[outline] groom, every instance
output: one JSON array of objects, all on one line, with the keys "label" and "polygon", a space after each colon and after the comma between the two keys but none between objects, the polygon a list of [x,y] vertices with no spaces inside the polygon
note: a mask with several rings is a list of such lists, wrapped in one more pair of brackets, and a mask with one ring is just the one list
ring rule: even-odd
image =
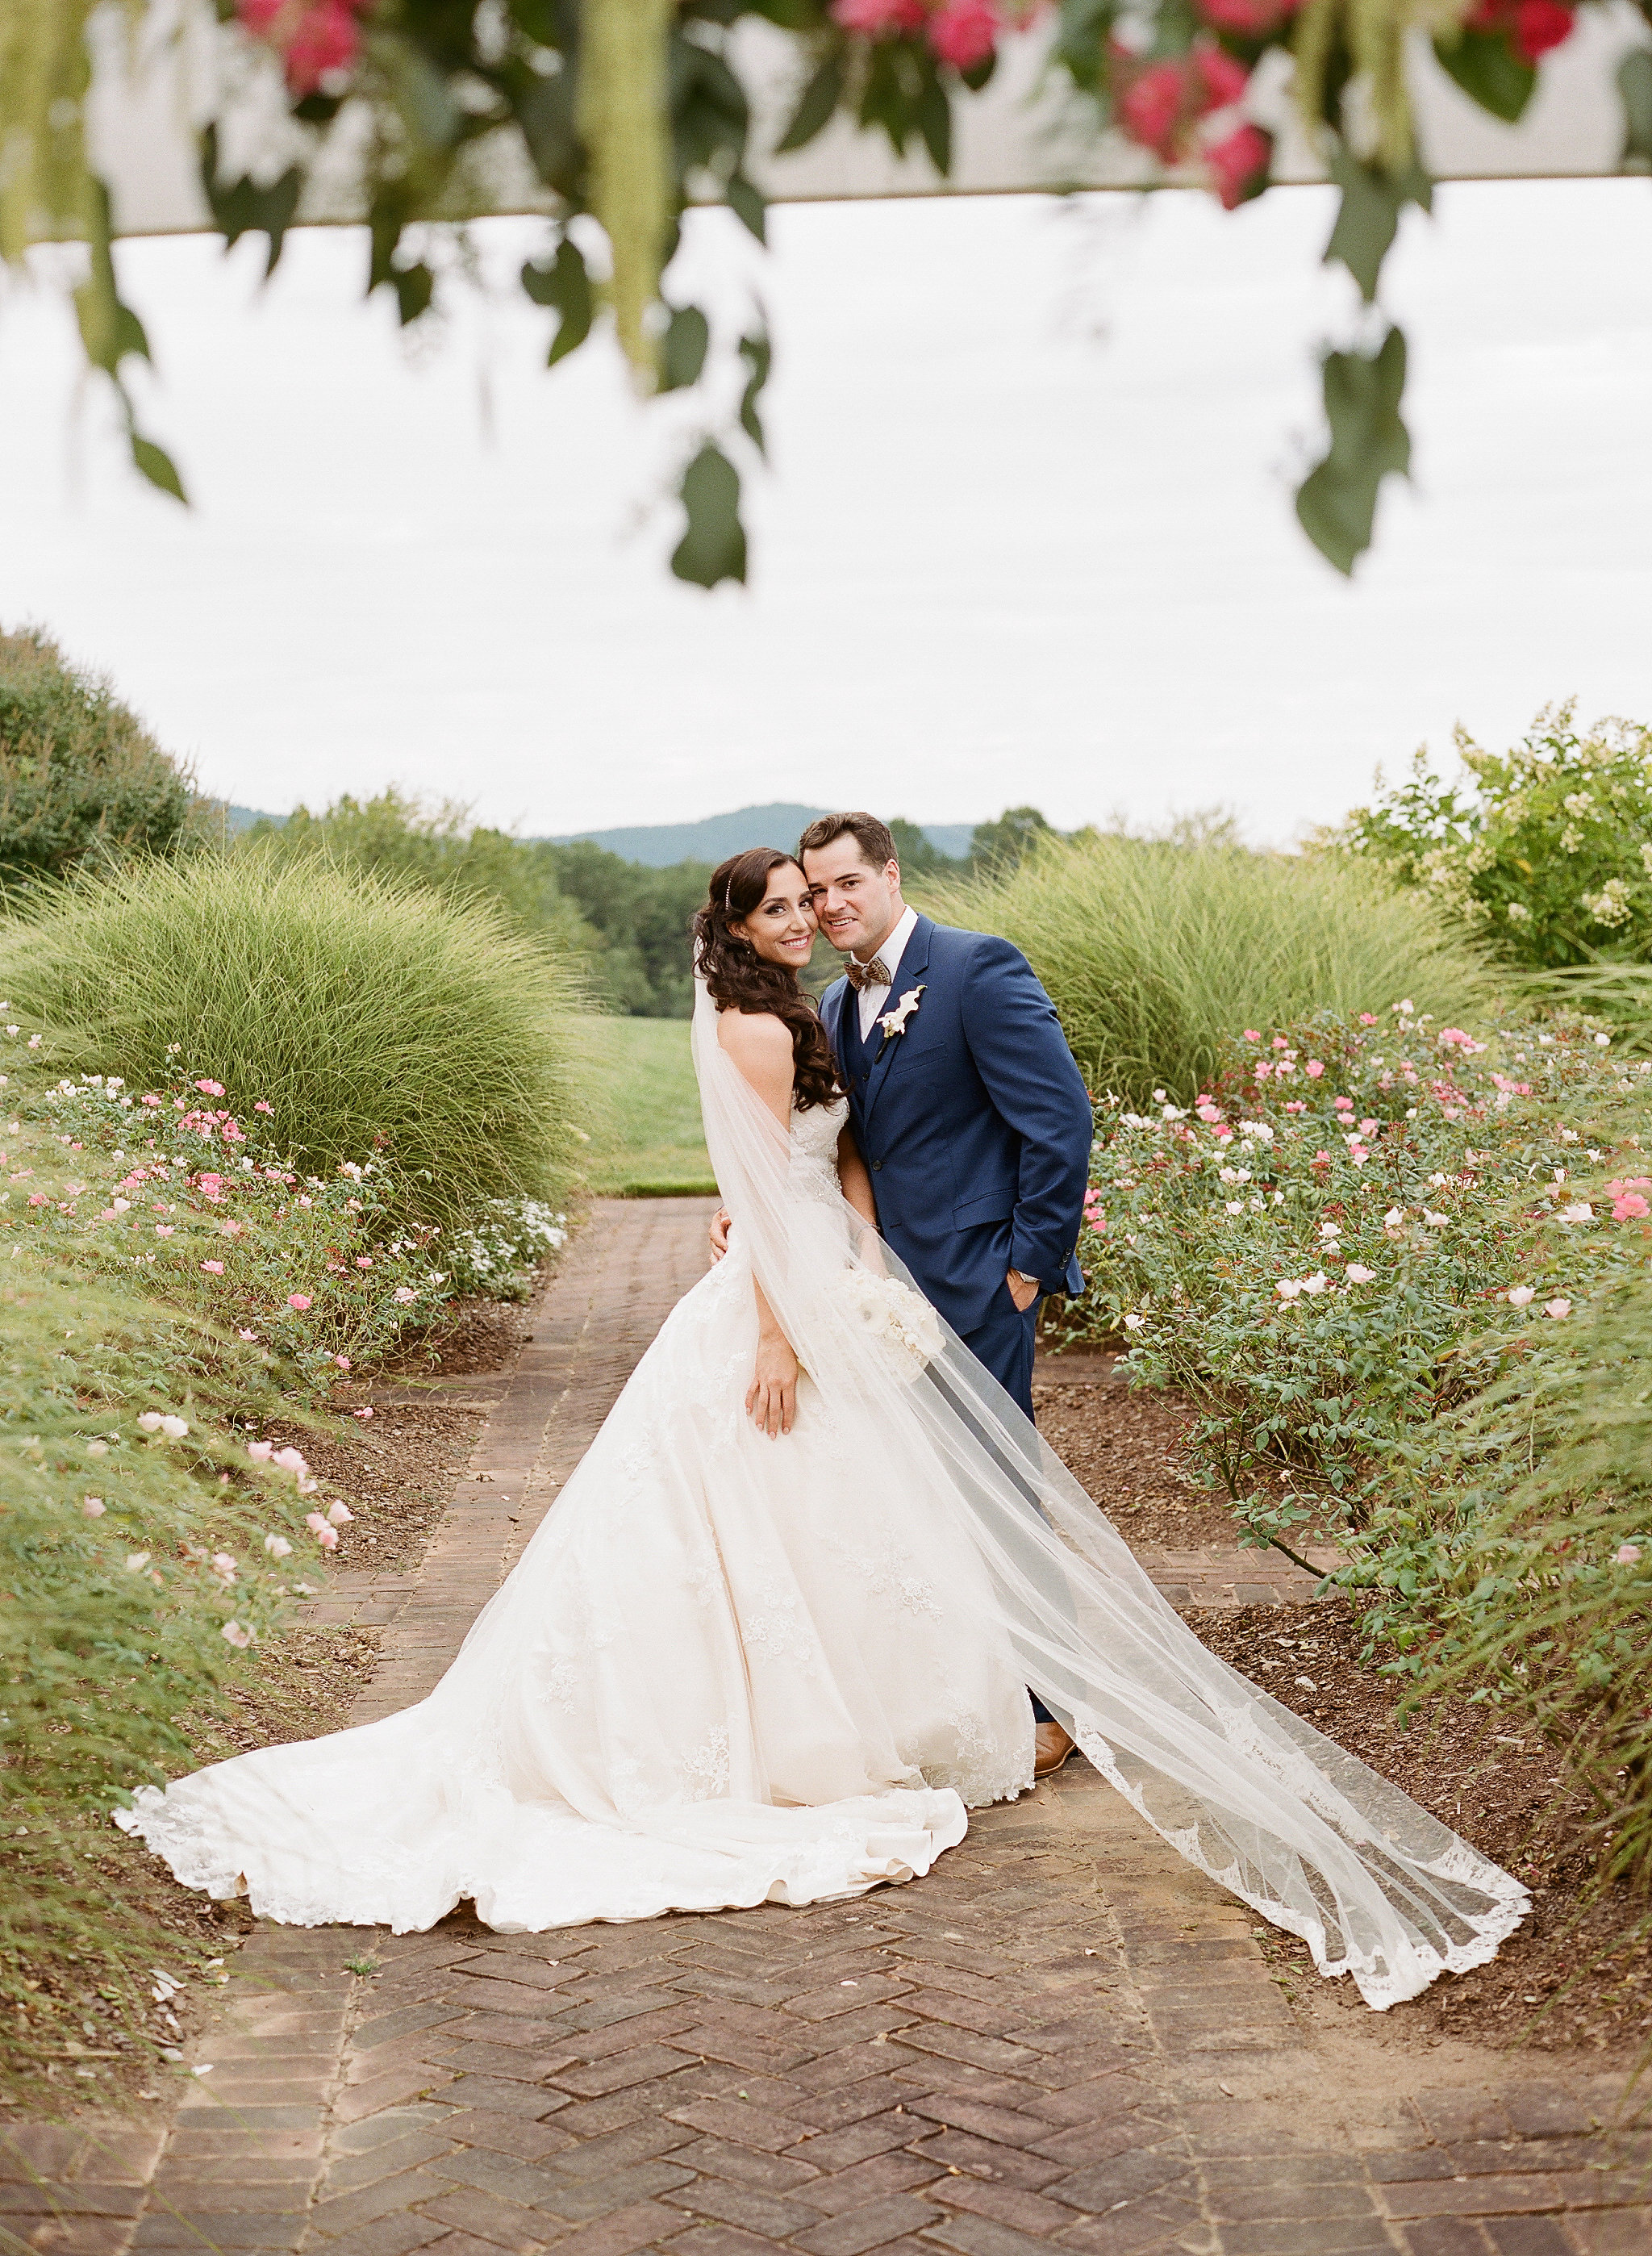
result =
[{"label": "groom", "polygon": [[[881,1230],[926,1296],[1030,1420],[1037,1301],[1045,1294],[1084,1289],[1075,1257],[1093,1130],[1091,1103],[1049,998],[1020,951],[1001,938],[938,926],[905,904],[892,835],[874,815],[852,812],[823,816],[804,830],[798,854],[822,929],[846,958],[846,976],[825,995],[821,1012],[849,1098],[854,1136],[870,1174]],[[1073,1742],[1035,1696],[1039,1776],[1060,1766]],[[715,1255],[727,1243],[721,1216],[712,1234]]]}]

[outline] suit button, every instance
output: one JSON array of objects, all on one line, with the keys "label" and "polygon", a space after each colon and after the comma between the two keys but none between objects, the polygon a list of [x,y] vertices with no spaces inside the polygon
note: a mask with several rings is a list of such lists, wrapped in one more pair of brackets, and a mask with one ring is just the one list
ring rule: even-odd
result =
[{"label": "suit button", "polygon": [[881,1171],[882,1162],[875,1160],[872,1163],[872,1168],[874,1172]]}]

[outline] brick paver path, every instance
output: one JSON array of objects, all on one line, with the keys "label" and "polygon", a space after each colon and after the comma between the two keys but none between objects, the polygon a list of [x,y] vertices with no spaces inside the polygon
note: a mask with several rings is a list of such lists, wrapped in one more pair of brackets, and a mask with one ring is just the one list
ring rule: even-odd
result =
[{"label": "brick paver path", "polygon": [[[680,1917],[530,1936],[497,1936],[460,1914],[427,1935],[261,1928],[242,1951],[172,2131],[12,2132],[0,2180],[6,2245],[109,2256],[137,2250],[305,2250],[306,2256],[498,2255],[736,2255],[781,2246],[810,2256],[1046,2256],[1051,2246],[1092,2256],[1641,2256],[1652,2244],[1652,2139],[1620,2113],[1620,2078],[1495,2063],[1472,2081],[1411,2055],[1398,2083],[1353,2020],[1328,2050],[1305,2037],[1262,1959],[1250,1914],[1183,1864],[1080,1762],[1019,1802],[976,1814],[968,1840],[924,1881],[840,1905]],[[341,1577],[322,1608],[374,1610],[389,1621],[385,1665],[356,1710],[365,1721],[422,1694],[569,1472],[666,1308],[699,1270],[705,1203],[684,1200],[604,1205],[556,1280],[417,1583]]]}]

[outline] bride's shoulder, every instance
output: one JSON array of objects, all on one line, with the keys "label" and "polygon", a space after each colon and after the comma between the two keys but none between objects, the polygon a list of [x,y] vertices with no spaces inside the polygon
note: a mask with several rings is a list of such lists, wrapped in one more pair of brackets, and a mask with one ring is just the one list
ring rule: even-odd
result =
[{"label": "bride's shoulder", "polygon": [[765,1063],[784,1058],[789,1068],[792,1054],[792,1033],[782,1019],[771,1012],[748,1012],[728,1008],[721,1012],[717,1023],[717,1038],[721,1047],[737,1062]]}]

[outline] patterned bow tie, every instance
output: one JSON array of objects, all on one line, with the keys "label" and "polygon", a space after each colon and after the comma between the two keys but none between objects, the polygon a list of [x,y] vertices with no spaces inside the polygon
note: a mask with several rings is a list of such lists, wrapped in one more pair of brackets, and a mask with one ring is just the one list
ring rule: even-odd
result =
[{"label": "patterned bow tie", "polygon": [[891,983],[891,975],[881,958],[875,955],[866,965],[861,965],[851,955],[846,960],[845,971],[851,985],[857,993],[870,986],[889,987]]}]

